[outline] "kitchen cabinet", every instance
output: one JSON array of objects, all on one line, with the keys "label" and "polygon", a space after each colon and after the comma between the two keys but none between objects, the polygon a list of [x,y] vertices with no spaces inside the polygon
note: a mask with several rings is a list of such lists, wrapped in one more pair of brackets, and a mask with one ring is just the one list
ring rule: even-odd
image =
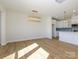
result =
[{"label": "kitchen cabinet", "polygon": [[78,16],[73,16],[71,19],[71,24],[78,24]]},{"label": "kitchen cabinet", "polygon": [[[76,45],[78,45],[78,32],[69,32],[65,31],[67,32],[63,31],[65,32],[61,31],[59,33],[59,40],[62,41]],[[70,37],[70,35],[71,35],[71,36]]]},{"label": "kitchen cabinet", "polygon": [[62,21],[57,21],[56,23],[56,27],[59,28],[70,28],[71,27],[70,22],[70,20],[60,20]]}]

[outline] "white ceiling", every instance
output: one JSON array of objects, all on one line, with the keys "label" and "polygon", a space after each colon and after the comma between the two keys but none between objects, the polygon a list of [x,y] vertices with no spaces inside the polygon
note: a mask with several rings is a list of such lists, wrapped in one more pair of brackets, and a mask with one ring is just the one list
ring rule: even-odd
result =
[{"label": "white ceiling", "polygon": [[58,3],[54,0],[0,0],[0,4],[1,4],[8,9],[10,9],[23,12],[27,13],[27,15],[30,15],[32,11],[32,10],[36,10],[39,11],[39,15],[42,16],[46,16],[46,17],[50,16],[51,17],[55,17],[59,19],[63,19],[64,13],[65,10],[67,12],[67,16],[71,16],[73,12],[73,10],[77,10],[78,8],[78,0],[67,0],[62,3]]}]

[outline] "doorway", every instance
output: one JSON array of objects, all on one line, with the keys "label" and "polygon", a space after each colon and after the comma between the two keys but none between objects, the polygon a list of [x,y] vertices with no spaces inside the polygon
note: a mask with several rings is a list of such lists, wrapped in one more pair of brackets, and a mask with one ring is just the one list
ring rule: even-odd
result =
[{"label": "doorway", "polygon": [[52,39],[54,39],[58,40],[59,38],[57,36],[56,25],[57,24],[52,24]]},{"label": "doorway", "polygon": [[54,24],[52,24],[52,38],[54,38]]}]

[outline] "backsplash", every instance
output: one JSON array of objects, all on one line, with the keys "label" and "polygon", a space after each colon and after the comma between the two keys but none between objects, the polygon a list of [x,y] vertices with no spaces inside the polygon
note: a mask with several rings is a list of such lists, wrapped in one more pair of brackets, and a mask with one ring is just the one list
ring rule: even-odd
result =
[{"label": "backsplash", "polygon": [[73,28],[56,28],[56,31],[66,31],[73,32],[78,32],[78,29],[77,29],[74,31]]}]

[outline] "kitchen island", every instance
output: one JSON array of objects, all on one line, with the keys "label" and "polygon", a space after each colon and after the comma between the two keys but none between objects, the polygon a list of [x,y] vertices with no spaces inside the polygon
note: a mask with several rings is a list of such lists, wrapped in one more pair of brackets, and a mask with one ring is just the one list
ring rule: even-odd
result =
[{"label": "kitchen island", "polygon": [[65,31],[59,31],[59,40],[62,41],[76,45],[78,45],[78,32],[71,32],[67,31],[69,32]]}]

